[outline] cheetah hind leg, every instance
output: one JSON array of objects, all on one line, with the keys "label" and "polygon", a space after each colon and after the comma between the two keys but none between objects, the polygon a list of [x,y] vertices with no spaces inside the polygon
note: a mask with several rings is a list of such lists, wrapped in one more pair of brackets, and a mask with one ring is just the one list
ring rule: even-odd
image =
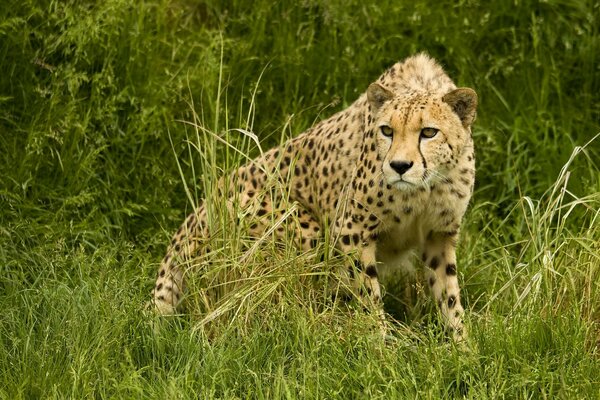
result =
[{"label": "cheetah hind leg", "polygon": [[206,227],[206,211],[202,205],[196,211],[188,216],[173,237],[167,249],[167,252],[160,265],[156,282],[152,293],[152,297],[155,310],[162,315],[170,315],[175,314],[182,299],[185,286],[184,275],[186,263],[201,251],[200,245],[202,238],[206,238],[208,234]]},{"label": "cheetah hind leg", "polygon": [[[208,237],[206,218],[206,211],[204,206],[200,206],[195,213],[190,214],[173,237],[159,268],[158,275],[152,294],[154,307],[160,315],[170,315],[175,314],[182,299],[185,286],[184,274],[186,265],[191,258],[209,250],[201,245],[202,241]],[[310,212],[300,206],[297,211],[297,225],[295,236],[296,245],[303,250],[314,248],[321,233],[320,225]],[[251,225],[250,234],[255,237],[259,237],[268,229],[269,225],[266,220]],[[280,215],[264,215],[262,219],[282,216],[283,212],[273,211],[269,200],[263,199],[263,209],[269,214],[275,213]],[[284,229],[273,232],[280,239],[284,239]]]}]

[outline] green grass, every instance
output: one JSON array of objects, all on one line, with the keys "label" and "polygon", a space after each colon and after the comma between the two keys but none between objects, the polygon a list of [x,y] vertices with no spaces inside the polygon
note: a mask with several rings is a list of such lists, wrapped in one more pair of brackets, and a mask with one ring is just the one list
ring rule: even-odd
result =
[{"label": "green grass", "polygon": [[[600,11],[593,1],[390,2],[336,1],[139,1],[69,2],[65,1],[5,1],[0,10],[0,227],[0,398],[458,398],[600,398],[600,138],[591,139],[600,132]],[[373,317],[353,308],[331,308],[314,288],[342,259],[320,260],[320,251],[303,255],[290,246],[280,247],[268,240],[244,258],[243,227],[227,233],[213,257],[214,274],[230,270],[253,276],[229,287],[241,297],[225,297],[220,306],[230,307],[225,315],[202,326],[201,305],[182,317],[159,318],[144,311],[156,270],[171,235],[197,199],[207,194],[218,176],[243,162],[243,157],[218,137],[255,157],[259,147],[240,130],[255,133],[263,150],[299,133],[317,121],[350,104],[387,66],[422,49],[439,59],[458,84],[475,88],[481,101],[474,134],[477,150],[477,188],[465,221],[458,252],[460,276],[471,332],[470,350],[451,345],[437,327],[437,317],[423,295],[395,330],[396,342],[386,345],[373,331]]]}]

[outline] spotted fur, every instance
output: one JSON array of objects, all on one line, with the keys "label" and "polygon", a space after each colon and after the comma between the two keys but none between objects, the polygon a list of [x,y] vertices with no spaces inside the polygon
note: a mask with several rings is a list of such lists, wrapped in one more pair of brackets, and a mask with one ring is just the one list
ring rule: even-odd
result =
[{"label": "spotted fur", "polygon": [[[381,302],[380,279],[412,263],[411,255],[417,251],[427,269],[429,286],[447,325],[458,340],[464,336],[455,250],[462,219],[473,191],[475,175],[474,149],[471,132],[477,105],[477,96],[472,89],[456,87],[440,66],[426,54],[419,54],[392,66],[348,108],[319,123],[304,133],[241,167],[221,185],[228,198],[238,198],[242,210],[253,216],[249,231],[258,237],[268,229],[273,219],[281,217],[286,211],[281,205],[283,196],[298,204],[296,235],[298,246],[309,249],[321,235],[324,227],[328,226],[339,250],[356,255],[357,266],[340,272],[354,281],[356,288],[364,288],[374,303]],[[207,208],[202,205],[189,216],[175,235],[161,264],[153,295],[156,308],[163,314],[173,313],[181,300],[184,288],[183,262],[208,249],[203,244],[210,235],[207,222]],[[274,194],[273,187],[282,181],[287,189],[285,194]],[[284,235],[281,226],[274,234]]]}]

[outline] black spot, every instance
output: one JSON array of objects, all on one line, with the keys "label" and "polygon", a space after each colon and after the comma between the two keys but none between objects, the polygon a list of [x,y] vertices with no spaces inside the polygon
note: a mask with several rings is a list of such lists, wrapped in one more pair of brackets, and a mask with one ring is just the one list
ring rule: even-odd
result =
[{"label": "black spot", "polygon": [[430,277],[429,282],[429,284],[432,288],[433,287],[436,281],[434,277]]},{"label": "black spot", "polygon": [[259,209],[261,210],[258,210],[257,214],[258,216],[262,216],[266,214],[268,212],[264,209]]},{"label": "black spot", "polygon": [[439,260],[438,258],[434,256],[431,260],[430,263],[430,268],[434,270],[438,268],[439,266]]},{"label": "black spot", "polygon": [[346,245],[350,245],[350,236],[348,235],[343,235],[341,238],[342,243]]},{"label": "black spot", "polygon": [[450,192],[454,195],[460,199],[462,199],[466,197],[465,194],[455,189],[451,189]]},{"label": "black spot", "polygon": [[456,303],[456,297],[454,295],[450,295],[448,299],[448,307],[453,309]]},{"label": "black spot", "polygon": [[161,269],[159,273],[160,278],[161,277],[164,277],[166,272],[165,269]]},{"label": "black spot", "polygon": [[156,291],[160,291],[162,289],[163,285],[162,283],[161,283],[156,286]]},{"label": "black spot", "polygon": [[362,271],[363,267],[362,269],[362,263],[358,260],[354,260],[354,265],[356,269],[356,270],[361,271]]},{"label": "black spot", "polygon": [[446,267],[446,274],[450,276],[453,276],[457,274],[456,265],[454,264],[448,264]]},{"label": "black spot", "polygon": [[307,222],[301,222],[300,225],[303,229],[305,229],[309,228],[309,223]]},{"label": "black spot", "polygon": [[374,278],[378,276],[378,272],[377,271],[376,266],[372,265],[368,265],[370,266],[367,266],[366,271],[365,270],[366,275],[372,278]]},{"label": "black spot", "polygon": [[360,237],[358,233],[354,233],[352,236],[352,241],[356,246],[359,242],[360,240]]}]

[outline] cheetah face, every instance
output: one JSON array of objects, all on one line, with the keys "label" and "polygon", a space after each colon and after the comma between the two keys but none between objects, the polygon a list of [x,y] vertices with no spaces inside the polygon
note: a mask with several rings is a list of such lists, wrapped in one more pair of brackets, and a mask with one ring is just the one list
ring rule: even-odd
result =
[{"label": "cheetah face", "polygon": [[472,89],[462,88],[454,90],[443,96],[434,96],[423,94],[407,96],[397,96],[376,84],[372,84],[367,93],[375,115],[373,128],[377,139],[377,149],[380,159],[383,160],[382,171],[385,182],[400,190],[412,190],[428,186],[444,178],[456,165],[462,152],[470,137],[470,126],[474,120],[478,97]]}]

